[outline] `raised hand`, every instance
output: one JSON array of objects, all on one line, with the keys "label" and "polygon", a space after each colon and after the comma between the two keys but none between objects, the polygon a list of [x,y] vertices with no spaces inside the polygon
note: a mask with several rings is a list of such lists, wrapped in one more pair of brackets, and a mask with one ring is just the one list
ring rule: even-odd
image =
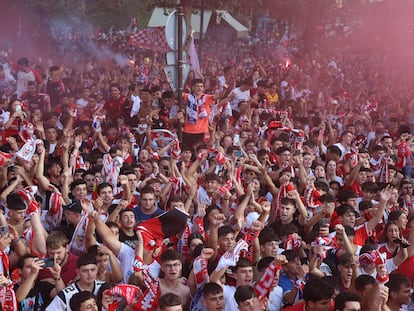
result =
[{"label": "raised hand", "polygon": [[210,259],[214,256],[215,251],[211,248],[206,247],[208,248],[203,248],[201,252],[200,257],[203,259],[209,260]]},{"label": "raised hand", "polygon": [[121,186],[128,184],[128,177],[125,175],[119,175],[118,179]]}]

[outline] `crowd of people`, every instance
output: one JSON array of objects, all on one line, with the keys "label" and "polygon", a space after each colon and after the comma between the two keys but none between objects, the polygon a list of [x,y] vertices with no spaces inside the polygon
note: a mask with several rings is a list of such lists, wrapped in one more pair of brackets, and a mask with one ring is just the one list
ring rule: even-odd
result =
[{"label": "crowd of people", "polygon": [[[355,39],[357,35],[323,37],[311,51],[304,51],[303,37],[290,35],[287,27],[286,33],[262,40],[259,33],[251,42],[235,41],[230,43],[206,36],[200,72],[191,72],[180,102],[163,74],[164,58],[162,54],[128,46],[123,32],[100,33],[96,35],[54,36],[58,58],[43,61],[10,49],[0,52],[0,258],[0,310],[208,310],[287,310],[325,311],[332,310],[411,310],[414,305],[412,294],[414,248],[413,113],[412,78],[390,62],[390,55],[374,46],[370,48]],[[81,48],[98,44],[124,61],[89,54],[92,50]]]}]

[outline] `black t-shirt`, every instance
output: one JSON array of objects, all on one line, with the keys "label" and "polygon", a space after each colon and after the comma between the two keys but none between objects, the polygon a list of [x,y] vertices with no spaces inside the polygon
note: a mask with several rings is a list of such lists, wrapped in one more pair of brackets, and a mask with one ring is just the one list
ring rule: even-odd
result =
[{"label": "black t-shirt", "polygon": [[[279,236],[281,238],[280,229],[283,225],[280,219],[278,220],[277,220],[268,226]],[[294,219],[291,223],[295,225],[298,229],[299,231],[299,235],[303,234],[302,233],[302,227],[297,219]]]},{"label": "black t-shirt", "polygon": [[[47,282],[40,281],[36,281],[34,287],[30,291],[26,298],[23,301],[19,302],[18,309],[20,311],[31,311],[44,310],[50,302],[51,300],[50,294],[54,287],[55,286]],[[14,286],[15,292],[19,287],[19,283]]]},{"label": "black t-shirt", "polygon": [[121,229],[119,232],[119,240],[134,249],[135,249],[136,244],[137,240],[137,238],[136,234],[132,235],[132,236],[125,234]]}]

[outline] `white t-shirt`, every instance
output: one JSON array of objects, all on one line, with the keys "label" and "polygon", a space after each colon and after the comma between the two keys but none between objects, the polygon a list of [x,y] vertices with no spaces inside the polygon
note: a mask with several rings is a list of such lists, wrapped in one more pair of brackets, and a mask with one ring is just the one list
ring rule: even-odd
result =
[{"label": "white t-shirt", "polygon": [[[45,310],[50,311],[54,311],[58,310],[61,311],[68,310],[66,311],[71,311],[70,304],[70,300],[75,294],[80,292],[82,290],[77,286],[77,282],[76,282],[66,287],[56,295],[48,306]],[[92,292],[95,296],[97,295],[100,288],[105,282],[97,280],[95,282],[94,288]]]},{"label": "white t-shirt", "polygon": [[236,291],[236,287],[227,285],[223,285],[223,290],[225,306],[224,310],[229,311],[239,311],[239,309],[236,301],[234,297],[235,291]]},{"label": "white t-shirt", "polygon": [[88,104],[88,101],[82,98],[80,98],[76,100],[76,105],[79,105],[85,108]]},{"label": "white t-shirt", "polygon": [[231,95],[230,95],[232,98],[230,102],[230,103],[232,110],[238,111],[239,112],[240,110],[238,106],[239,102],[244,101],[249,101],[250,99],[250,89],[249,89],[245,91],[240,90],[240,88],[236,88],[231,91]]},{"label": "white t-shirt", "polygon": [[283,289],[279,286],[277,286],[270,292],[269,297],[267,308],[267,311],[280,311],[282,306],[283,298]]},{"label": "white t-shirt", "polygon": [[36,81],[34,73],[31,71],[27,72],[27,73],[22,71],[18,71],[17,76],[17,84],[16,93],[18,98],[20,98],[22,94],[28,91],[28,82],[31,81]]},{"label": "white t-shirt", "polygon": [[[128,283],[129,278],[133,273],[133,264],[135,257],[135,250],[133,249],[129,246],[124,243],[121,242],[121,247],[117,256],[118,261],[119,260],[121,267],[123,275],[123,281],[124,283]],[[156,261],[154,260],[149,266],[149,270],[154,277],[158,277],[159,274],[161,269],[160,264]]]}]

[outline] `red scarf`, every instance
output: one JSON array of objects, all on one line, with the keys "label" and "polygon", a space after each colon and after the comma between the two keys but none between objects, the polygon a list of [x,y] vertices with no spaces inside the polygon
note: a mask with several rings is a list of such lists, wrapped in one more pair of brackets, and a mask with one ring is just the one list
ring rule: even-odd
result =
[{"label": "red scarf", "polygon": [[266,297],[269,293],[272,287],[273,282],[275,278],[276,272],[280,270],[281,266],[280,265],[276,266],[275,265],[273,261],[267,268],[261,278],[256,284],[255,289],[254,287],[257,296],[260,297]]},{"label": "red scarf", "polygon": [[142,311],[151,310],[155,310],[158,305],[158,300],[157,300],[159,292],[159,280],[150,273],[148,266],[143,263],[142,259],[138,256],[136,256],[134,261],[133,266],[134,271],[142,271],[144,278],[144,284],[146,289],[144,293],[138,299],[133,305],[133,310]]},{"label": "red scarf", "polygon": [[[9,285],[3,286],[0,287],[0,302],[3,311],[17,311],[18,307],[17,301],[16,298],[15,293],[12,286],[12,282],[11,281]],[[9,258],[7,254],[2,250],[0,250],[0,255],[3,267],[4,275],[8,277],[9,275]]]},{"label": "red scarf", "polygon": [[[115,286],[108,290],[108,294],[109,294],[116,297],[120,297],[124,298],[126,304],[129,305],[133,302],[136,297],[141,296],[142,296],[142,292],[140,288],[136,286],[127,284],[120,284]],[[121,299],[114,299],[113,302],[108,305],[108,311],[113,311],[117,310],[117,309],[121,303]]]}]

